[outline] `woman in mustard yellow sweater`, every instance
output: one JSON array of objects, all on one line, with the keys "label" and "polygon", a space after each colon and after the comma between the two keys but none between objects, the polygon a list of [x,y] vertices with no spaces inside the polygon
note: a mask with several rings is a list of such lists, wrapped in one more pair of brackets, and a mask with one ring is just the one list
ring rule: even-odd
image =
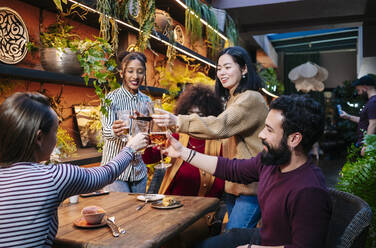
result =
[{"label": "woman in mustard yellow sweater", "polygon": [[[163,114],[153,115],[154,121],[161,126],[166,126],[175,127],[177,132],[182,133],[186,133],[193,137],[205,139],[222,139],[223,149],[223,156],[229,158],[237,158],[241,159],[253,157],[263,149],[261,141],[257,137],[259,132],[263,129],[268,110],[266,103],[262,95],[258,91],[261,89],[262,83],[253,66],[247,51],[240,47],[230,47],[225,49],[219,54],[219,58],[217,62],[217,73],[215,89],[217,95],[226,101],[226,109],[218,116],[201,117],[196,114],[177,116],[165,111]],[[230,193],[227,202],[229,217],[229,221],[225,229],[251,227],[255,226],[260,216],[260,211],[257,200],[256,194],[257,187],[255,184],[245,185],[230,183],[226,181],[225,191]]]}]

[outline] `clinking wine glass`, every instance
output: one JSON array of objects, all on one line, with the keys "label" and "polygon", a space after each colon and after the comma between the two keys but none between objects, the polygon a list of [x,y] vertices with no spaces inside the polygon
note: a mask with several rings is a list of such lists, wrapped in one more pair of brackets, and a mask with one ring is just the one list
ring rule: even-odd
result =
[{"label": "clinking wine glass", "polygon": [[125,129],[122,135],[122,141],[125,142],[127,141],[127,138],[129,134],[130,128],[130,116],[132,115],[132,111],[130,110],[120,110],[116,112],[118,121],[119,120],[122,120],[125,126]]},{"label": "clinking wine glass", "polygon": [[[168,140],[167,135],[169,131],[166,127],[160,127],[154,122],[152,122],[151,126],[151,130],[149,134],[150,140],[152,145],[156,145],[160,147],[161,163],[155,166],[154,168],[158,169],[162,169],[170,167],[172,165],[169,163],[164,163],[164,160],[163,155],[161,149],[165,147],[166,147]],[[160,101],[159,99],[154,102],[154,107],[156,108],[163,109]],[[153,114],[155,112],[153,107]]]}]

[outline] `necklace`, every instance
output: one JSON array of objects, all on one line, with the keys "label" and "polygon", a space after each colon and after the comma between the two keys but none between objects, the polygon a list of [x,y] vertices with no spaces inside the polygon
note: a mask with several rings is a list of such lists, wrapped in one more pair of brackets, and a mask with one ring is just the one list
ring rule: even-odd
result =
[{"label": "necklace", "polygon": [[189,146],[190,146],[195,150],[200,148],[204,146],[205,144],[205,143],[204,141],[201,145],[197,145],[197,146],[191,144],[190,139],[188,142]]}]

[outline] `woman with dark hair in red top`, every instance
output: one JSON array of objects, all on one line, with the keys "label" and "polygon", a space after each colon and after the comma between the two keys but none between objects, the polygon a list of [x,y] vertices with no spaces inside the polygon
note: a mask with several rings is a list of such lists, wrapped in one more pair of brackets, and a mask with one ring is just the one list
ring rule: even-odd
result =
[{"label": "woman with dark hair in red top", "polygon": [[[224,181],[214,177],[198,169],[187,162],[178,159],[171,162],[173,165],[167,169],[158,193],[172,195],[197,196],[220,197],[224,190]],[[178,99],[175,110],[175,114],[196,114],[200,116],[218,116],[223,110],[223,105],[221,101],[209,87],[204,85],[192,85],[187,87]],[[204,154],[221,156],[221,142],[217,140],[207,140],[194,138],[185,134],[173,134],[174,137],[182,142],[187,147]],[[150,148],[145,150],[143,157],[144,162],[148,164],[160,161],[160,151],[156,148]]]}]

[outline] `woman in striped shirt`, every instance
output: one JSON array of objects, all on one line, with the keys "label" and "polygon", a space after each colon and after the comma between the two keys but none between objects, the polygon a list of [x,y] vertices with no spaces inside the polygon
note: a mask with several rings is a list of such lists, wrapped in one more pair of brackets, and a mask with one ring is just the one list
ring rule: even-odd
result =
[{"label": "woman in striped shirt", "polygon": [[58,126],[58,119],[56,114],[49,105],[48,98],[38,93],[16,93],[0,104],[0,247],[51,247],[58,228],[57,210],[60,203],[70,196],[97,190],[114,181],[127,167],[134,156],[135,151],[143,148],[149,143],[146,135],[140,134],[129,140],[125,148],[111,161],[102,167],[88,168],[82,168],[68,164],[50,165],[43,165],[38,162],[49,160],[50,155],[56,144],[56,134]]},{"label": "woman in striped shirt", "polygon": [[[124,133],[125,127],[124,123],[116,117],[116,112],[122,110],[129,110],[133,111],[138,110],[140,106],[145,106],[147,102],[151,102],[150,98],[141,92],[139,91],[139,87],[146,78],[146,57],[144,54],[137,52],[131,52],[122,59],[121,66],[121,76],[123,83],[121,87],[109,93],[106,98],[111,101],[107,116],[102,114],[102,135],[104,139],[104,145],[101,165],[105,164],[118,154],[119,152],[126,143],[121,135]],[[147,177],[147,171],[146,166],[142,159],[141,155],[137,154],[135,159],[129,167],[119,176],[115,182],[110,185],[106,186],[106,190],[118,192],[137,192],[142,193],[146,191]]]}]

